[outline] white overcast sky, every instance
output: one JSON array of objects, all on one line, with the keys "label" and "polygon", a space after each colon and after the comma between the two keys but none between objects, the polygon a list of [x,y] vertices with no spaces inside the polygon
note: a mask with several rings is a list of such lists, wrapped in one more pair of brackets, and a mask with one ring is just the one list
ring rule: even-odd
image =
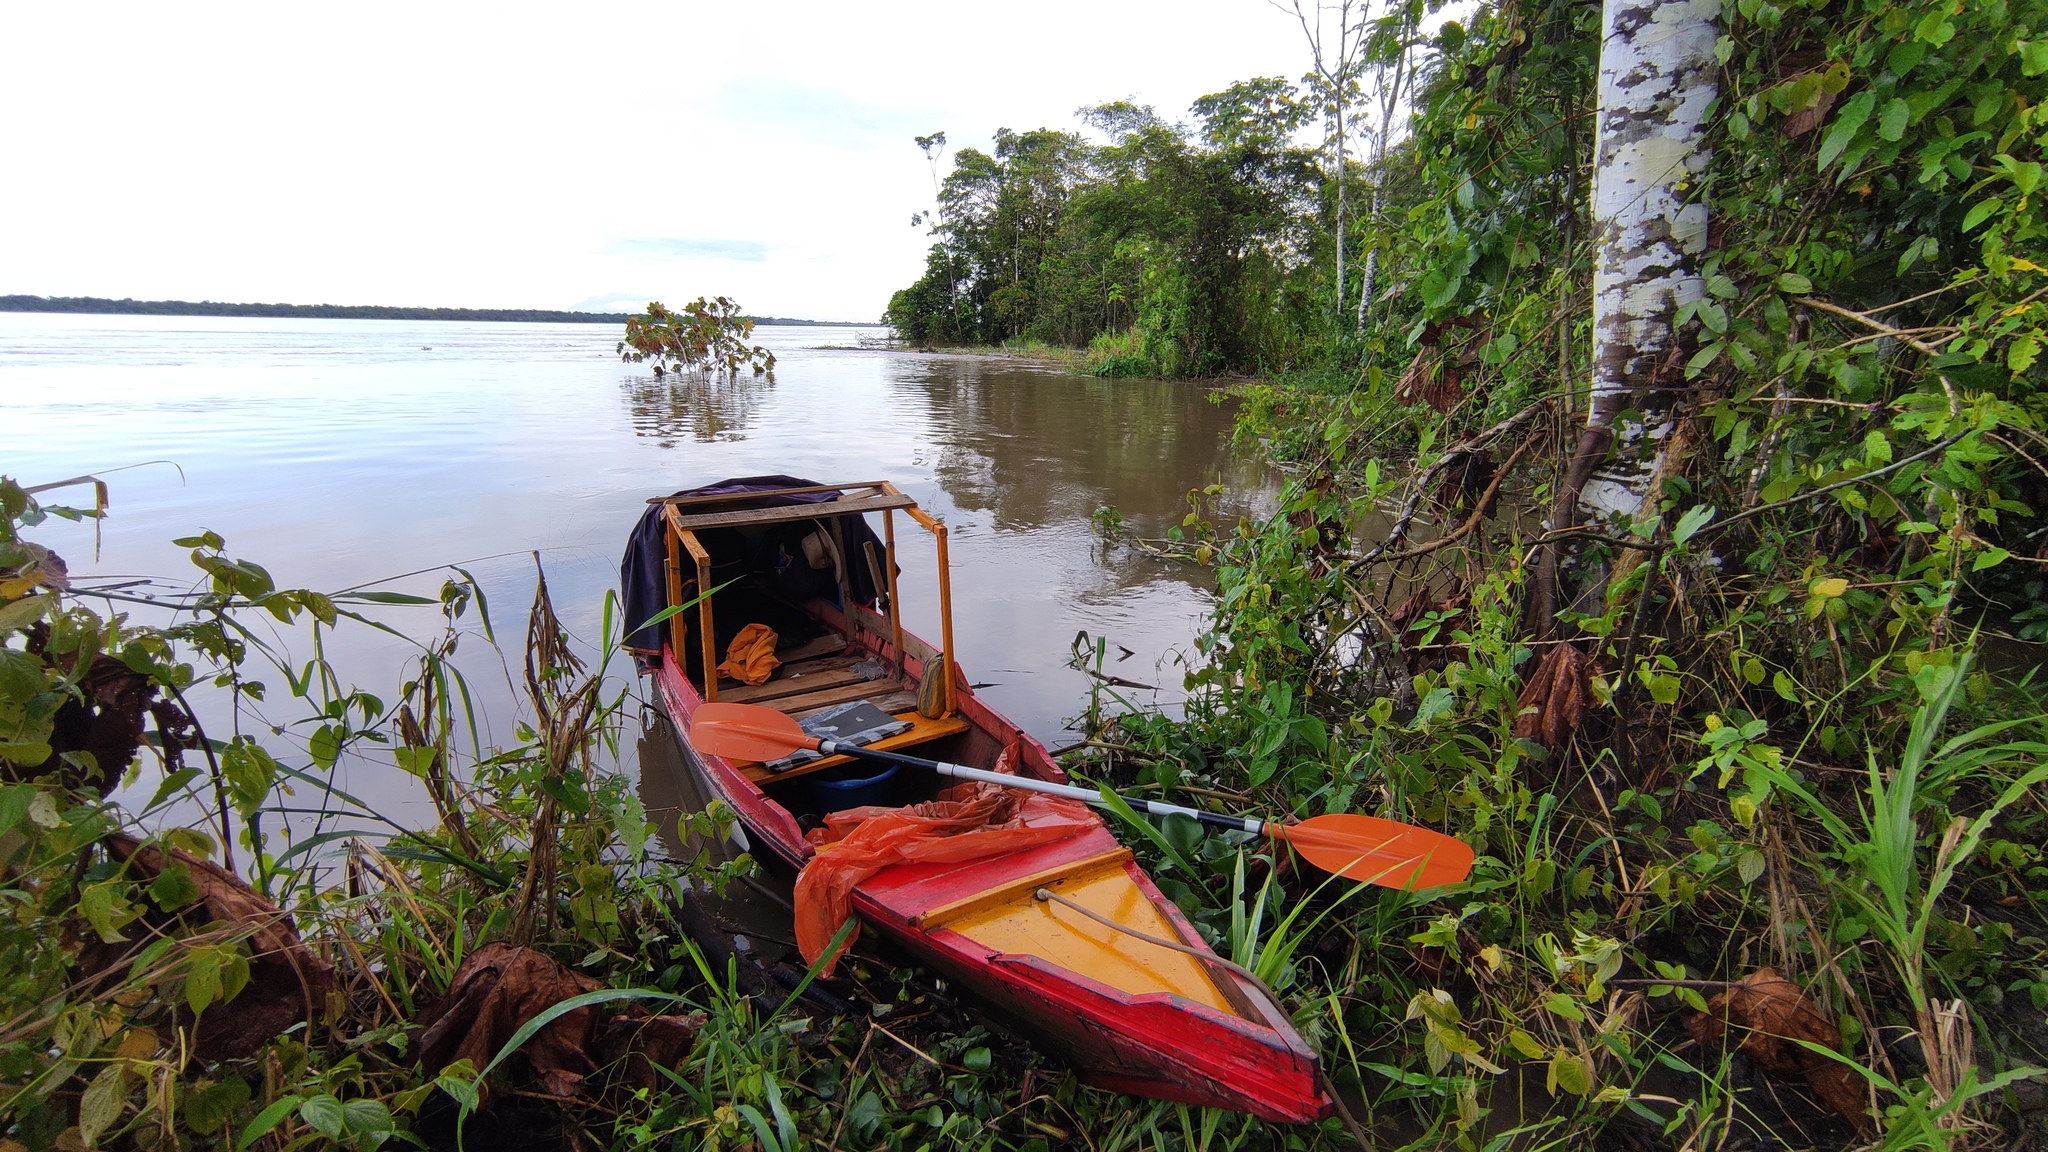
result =
[{"label": "white overcast sky", "polygon": [[756,314],[870,321],[920,271],[927,238],[908,221],[931,201],[930,174],[911,137],[943,129],[953,144],[987,148],[994,128],[1072,127],[1077,106],[1130,96],[1181,119],[1194,98],[1256,74],[1298,78],[1310,64],[1299,26],[1264,0],[1073,0],[742,4],[679,0],[653,4],[8,4],[0,14],[0,293],[278,302],[605,309],[725,293]]}]

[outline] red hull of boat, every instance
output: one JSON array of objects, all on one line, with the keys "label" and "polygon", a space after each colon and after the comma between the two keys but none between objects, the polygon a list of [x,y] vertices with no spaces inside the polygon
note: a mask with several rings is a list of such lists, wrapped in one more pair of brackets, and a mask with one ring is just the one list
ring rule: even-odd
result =
[{"label": "red hull of boat", "polygon": [[[1334,1105],[1321,1090],[1316,1058],[1275,1008],[1260,1008],[1264,995],[1240,983],[1232,999],[1268,1016],[1271,1027],[1169,994],[1131,995],[1033,956],[998,953],[947,927],[926,930],[919,915],[1005,883],[1099,856],[1119,847],[1109,829],[1099,826],[1078,835],[1011,855],[959,864],[903,864],[885,869],[855,889],[853,906],[861,919],[1066,1059],[1086,1080],[1106,1088],[1159,1099],[1245,1111],[1273,1121],[1303,1123],[1329,1115]],[[730,762],[689,749],[712,791],[736,812],[756,846],[799,869],[813,852],[793,817]],[[963,689],[956,700],[962,714],[979,730],[1023,748],[1023,771],[1046,779],[1065,779],[1043,746]],[[663,704],[684,733],[702,699],[666,649],[657,679]],[[1131,881],[1188,942],[1200,936],[1135,863],[1124,863]]]}]

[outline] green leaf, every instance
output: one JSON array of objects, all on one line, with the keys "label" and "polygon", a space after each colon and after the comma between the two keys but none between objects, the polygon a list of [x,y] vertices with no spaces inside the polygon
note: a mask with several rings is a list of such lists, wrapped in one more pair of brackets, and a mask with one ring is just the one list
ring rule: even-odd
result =
[{"label": "green leaf", "polygon": [[0,837],[9,832],[27,815],[31,804],[41,793],[35,786],[23,784],[0,788]]},{"label": "green leaf", "polygon": [[188,1090],[184,1104],[185,1123],[196,1132],[207,1134],[217,1134],[232,1121],[236,1112],[248,1103],[252,1095],[247,1082],[236,1076],[231,1075],[220,1082]]},{"label": "green leaf", "polygon": [[221,997],[223,958],[215,946],[193,947],[190,952],[184,991],[186,1003],[195,1015],[203,1013],[206,1008]]},{"label": "green leaf", "polygon": [[1961,226],[1962,232],[1970,232],[1996,211],[2002,208],[2002,203],[1998,198],[1994,197],[1974,204],[1964,216]]},{"label": "green leaf", "polygon": [[346,1131],[346,1122],[342,1104],[336,1097],[324,1093],[305,1099],[298,1109],[302,1121],[329,1139],[340,1140]]},{"label": "green leaf", "polygon": [[118,1061],[107,1063],[88,1085],[80,1099],[78,1121],[79,1135],[86,1148],[95,1147],[98,1137],[117,1123],[126,1105],[127,1089],[125,1063]]},{"label": "green leaf", "polygon": [[195,768],[184,768],[168,774],[163,780],[149,802],[145,807],[145,811],[154,809],[181,791],[193,780],[200,776],[200,770]]},{"label": "green leaf", "polygon": [[119,890],[122,886],[119,881],[110,880],[88,885],[81,891],[78,904],[79,910],[104,943],[117,943],[126,940],[117,930],[140,914]]},{"label": "green leaf", "polygon": [[1746,886],[1754,884],[1766,870],[1766,858],[1760,850],[1748,849],[1737,855],[1737,869],[1742,883]]},{"label": "green leaf", "polygon": [[42,618],[47,608],[55,603],[55,598],[47,595],[34,595],[0,606],[0,635],[19,630],[24,630]]},{"label": "green leaf", "polygon": [[1549,1068],[1549,1078],[1556,1086],[1576,1096],[1584,1096],[1591,1090],[1593,1082],[1591,1073],[1582,1059],[1560,1049],[1553,1055]]},{"label": "green leaf", "polygon": [[1681,693],[1682,682],[1678,677],[1666,674],[1657,674],[1650,679],[1649,689],[1653,700],[1656,704],[1669,706],[1676,703]]},{"label": "green leaf", "polygon": [[1720,341],[1714,341],[1700,348],[1688,361],[1686,372],[1688,377],[1696,376],[1718,358],[1724,349],[1724,344]]},{"label": "green leaf", "polygon": [[1819,169],[1825,169],[1844,153],[1869,117],[1875,105],[1875,94],[1867,89],[1851,99],[1835,117],[1822,143],[1817,160]]},{"label": "green leaf", "polygon": [[174,911],[192,903],[201,894],[198,886],[191,876],[189,867],[181,862],[172,862],[149,884],[147,891],[154,902],[165,911]]},{"label": "green leaf", "polygon": [[24,703],[46,691],[48,685],[42,661],[25,652],[0,648],[0,698]]},{"label": "green leaf", "polygon": [[1162,832],[1182,853],[1192,858],[1200,849],[1205,836],[1203,825],[1193,817],[1176,812],[1167,814],[1162,821]]},{"label": "green leaf", "polygon": [[1683,545],[1716,516],[1718,510],[1712,505],[1698,505],[1689,509],[1682,515],[1672,531],[1672,540],[1675,545]]},{"label": "green leaf", "polygon": [[1782,698],[1790,702],[1797,703],[1799,699],[1795,684],[1785,672],[1778,671],[1773,674],[1772,684],[1774,692]]},{"label": "green leaf", "polygon": [[369,1098],[349,1100],[341,1107],[343,1122],[348,1132],[358,1135],[388,1135],[396,1129],[389,1107],[380,1100]]},{"label": "green leaf", "polygon": [[1979,571],[1997,566],[2009,558],[2010,554],[2008,550],[2000,547],[1992,547],[1979,554],[1972,563],[1972,571]]},{"label": "green leaf", "polygon": [[988,1071],[992,1065],[992,1051],[986,1047],[976,1047],[967,1051],[962,1058],[963,1065],[973,1071]]},{"label": "green leaf", "polygon": [[1776,278],[1776,284],[1779,291],[1791,295],[1806,295],[1812,293],[1813,285],[1809,278],[1801,274],[1790,272],[1783,272]]},{"label": "green leaf", "polygon": [[244,1152],[259,1139],[270,1132],[289,1114],[303,1102],[299,1095],[287,1095],[269,1105],[245,1126],[237,1137],[235,1144],[236,1152]]},{"label": "green leaf", "polygon": [[2038,76],[2048,71],[2048,37],[2028,42],[2022,45],[2019,52],[2023,75],[2030,77]]},{"label": "green leaf", "polygon": [[394,592],[369,591],[346,593],[343,598],[351,602],[364,602],[389,605],[433,605],[439,602],[432,598]]},{"label": "green leaf", "polygon": [[1878,132],[1881,139],[1888,141],[1897,141],[1901,139],[1910,121],[1911,110],[1905,98],[1896,97],[1887,103],[1880,116]]}]

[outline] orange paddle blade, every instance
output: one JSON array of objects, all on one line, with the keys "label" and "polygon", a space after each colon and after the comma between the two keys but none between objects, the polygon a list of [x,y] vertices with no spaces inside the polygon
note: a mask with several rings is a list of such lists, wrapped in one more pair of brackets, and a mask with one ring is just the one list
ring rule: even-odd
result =
[{"label": "orange paddle blade", "polygon": [[1307,860],[1321,870],[1350,879],[1398,889],[1423,889],[1462,881],[1469,875],[1475,857],[1472,848],[1458,839],[1434,831],[1394,821],[1358,814],[1328,814],[1290,825],[1267,823],[1266,833],[1291,845]]},{"label": "orange paddle blade", "polygon": [[796,750],[817,748],[819,741],[803,731],[795,719],[772,708],[755,705],[709,702],[699,706],[690,719],[688,738],[691,745],[699,751],[734,761],[766,762],[778,759]]}]

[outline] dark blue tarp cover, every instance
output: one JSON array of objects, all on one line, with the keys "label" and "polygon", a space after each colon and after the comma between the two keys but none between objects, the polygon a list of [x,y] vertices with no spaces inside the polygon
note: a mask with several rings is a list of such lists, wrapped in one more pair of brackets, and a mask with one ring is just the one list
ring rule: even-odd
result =
[{"label": "dark blue tarp cover", "polygon": [[[634,623],[647,621],[667,607],[666,555],[662,503],[650,504],[630,536],[621,564],[620,583],[625,619]],[[866,603],[875,599],[877,591],[861,553],[866,542],[881,543],[860,515],[839,516],[846,545],[847,576],[855,598]],[[676,493],[667,499],[702,496],[736,495],[818,485],[814,481],[783,474],[728,479]],[[840,494],[826,491],[768,496],[736,505],[747,509],[831,502]],[[662,641],[659,627],[639,628],[627,636],[626,647],[650,654],[659,654]],[[811,521],[800,521],[785,527],[796,536],[811,531]],[[710,540],[705,542],[716,563],[745,557],[721,556]],[[835,588],[827,597],[835,603],[839,600]]]}]

